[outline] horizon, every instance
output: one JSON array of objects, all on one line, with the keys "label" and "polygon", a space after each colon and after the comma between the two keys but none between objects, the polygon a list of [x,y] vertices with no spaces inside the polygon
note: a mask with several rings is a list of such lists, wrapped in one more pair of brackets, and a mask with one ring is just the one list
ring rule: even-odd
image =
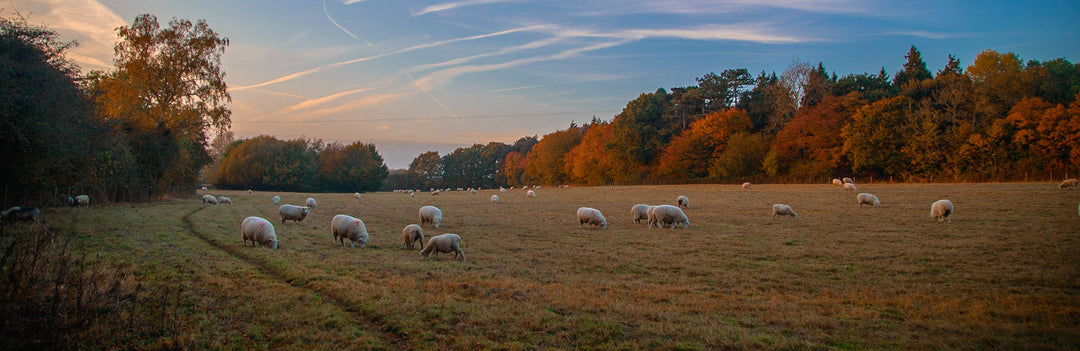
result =
[{"label": "horizon", "polygon": [[404,169],[420,152],[437,151],[442,155],[461,147],[494,142],[512,143],[520,137],[543,135],[597,118],[608,122],[639,94],[697,84],[695,78],[729,69],[747,68],[754,76],[761,72],[783,72],[795,60],[824,65],[828,72],[840,75],[887,71],[891,76],[903,66],[908,48],[914,45],[935,74],[953,54],[966,69],[978,53],[986,49],[1014,53],[1025,61],[1064,58],[1076,64],[1080,47],[1072,20],[1080,14],[1080,4],[1066,1],[997,4],[992,8],[970,1],[948,3],[826,0],[809,2],[683,1],[634,1],[548,2],[505,0],[437,1],[347,0],[303,3],[254,1],[175,3],[166,1],[94,0],[17,0],[2,6],[7,17],[19,13],[31,23],[56,31],[62,41],[78,40],[79,46],[66,53],[85,72],[111,69],[117,26],[129,26],[137,15],[151,13],[164,25],[173,18],[205,21],[215,32],[231,41],[221,62],[232,97],[232,131],[238,139],[266,135],[284,139],[307,138],[348,144],[357,141],[375,144],[389,169]]}]

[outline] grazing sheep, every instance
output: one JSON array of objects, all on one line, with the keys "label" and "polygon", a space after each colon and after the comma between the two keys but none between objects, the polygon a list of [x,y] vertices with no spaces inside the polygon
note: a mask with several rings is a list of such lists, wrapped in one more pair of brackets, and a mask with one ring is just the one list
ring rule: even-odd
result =
[{"label": "grazing sheep", "polygon": [[455,259],[465,262],[465,256],[461,248],[461,240],[460,235],[448,233],[429,238],[427,243],[420,252],[421,257],[430,258],[434,259],[435,256],[439,253],[446,253],[453,252],[455,255]]},{"label": "grazing sheep", "polygon": [[687,197],[681,195],[677,197],[677,205],[681,207],[688,208],[689,201]]},{"label": "grazing sheep", "polygon": [[90,197],[87,195],[79,195],[74,198],[75,202],[78,206],[89,206],[90,204]]},{"label": "grazing sheep", "polygon": [[343,214],[339,214],[332,217],[331,230],[335,242],[340,242],[344,248],[344,240],[347,238],[352,241],[349,247],[354,247],[359,240],[362,248],[366,247],[366,243],[369,242],[369,236],[364,223],[359,219]]},{"label": "grazing sheep", "polygon": [[606,220],[599,210],[587,207],[580,207],[577,211],[577,216],[579,220],[579,224],[582,226],[587,223],[591,225],[594,229],[599,228],[606,229]]},{"label": "grazing sheep", "polygon": [[280,197],[278,196],[274,196],[272,199],[272,203],[276,205],[277,203],[278,205],[280,201]]},{"label": "grazing sheep", "polygon": [[1070,188],[1070,187],[1074,188],[1080,186],[1080,180],[1074,179],[1069,179],[1062,181],[1059,185],[1059,189]]},{"label": "grazing sheep", "polygon": [[860,208],[864,204],[872,205],[875,207],[881,207],[880,201],[875,195],[867,193],[859,193],[857,196],[858,203]]},{"label": "grazing sheep", "polygon": [[536,195],[535,191],[531,190],[528,190],[527,192],[527,196],[535,198],[536,196]]},{"label": "grazing sheep", "polygon": [[422,228],[416,224],[409,224],[403,228],[402,232],[402,236],[404,243],[408,250],[412,250],[415,243],[419,243],[421,250],[424,246],[424,236]]},{"label": "grazing sheep", "polygon": [[953,204],[950,200],[945,199],[939,200],[933,203],[931,207],[930,218],[940,221],[951,221],[951,216],[954,212],[954,208]]},{"label": "grazing sheep", "polygon": [[360,199],[360,195],[361,197],[360,193],[357,192],[352,195],[357,199]]},{"label": "grazing sheep", "polygon": [[783,216],[787,215],[797,219],[798,216],[793,210],[790,206],[783,204],[774,204],[772,208],[773,208],[772,218],[775,219],[777,215]]},{"label": "grazing sheep", "polygon": [[499,199],[498,195],[492,195],[490,199],[491,202],[497,204],[499,200]]},{"label": "grazing sheep", "polygon": [[683,223],[683,228],[688,228],[689,224],[688,218],[680,207],[669,205],[659,205],[650,208],[651,212],[649,225],[650,229],[655,224],[657,227],[662,228],[666,225],[670,224],[672,229]]},{"label": "grazing sheep", "polygon": [[844,183],[843,188],[844,190],[857,191],[857,187],[852,183]]},{"label": "grazing sheep", "polygon": [[204,195],[203,194],[202,200],[203,204],[209,204],[216,205],[220,202],[218,200],[215,196],[208,194]]},{"label": "grazing sheep", "polygon": [[0,212],[0,220],[5,221],[20,221],[40,223],[39,219],[40,211],[38,208],[31,206],[16,206]]},{"label": "grazing sheep", "polygon": [[477,190],[475,189],[470,189],[472,195],[473,194],[477,194]]},{"label": "grazing sheep", "polygon": [[415,193],[416,192],[410,192],[409,194],[410,198],[414,197]]},{"label": "grazing sheep", "polygon": [[278,249],[278,242],[273,225],[266,219],[259,217],[252,216],[244,219],[241,225],[241,232],[243,241],[245,247],[248,241],[252,241],[252,246],[254,247],[260,244],[270,247],[275,250]]},{"label": "grazing sheep", "polygon": [[742,185],[742,189],[750,190],[751,188],[751,183],[749,182],[744,182]]},{"label": "grazing sheep", "polygon": [[645,204],[637,204],[632,207],[630,213],[636,223],[640,224],[640,220],[644,219],[648,221],[648,210],[650,206]]},{"label": "grazing sheep", "polygon": [[252,189],[248,189],[248,194],[252,194],[253,193]]},{"label": "grazing sheep", "polygon": [[279,213],[282,219],[282,224],[284,224],[286,220],[293,220],[298,223],[304,220],[309,213],[310,209],[307,207],[302,207],[289,204],[284,204],[279,207]]},{"label": "grazing sheep", "polygon": [[500,187],[500,192],[502,193],[506,193],[506,191],[507,189],[503,187]]},{"label": "grazing sheep", "polygon": [[843,184],[843,182],[839,179],[834,178],[831,182],[833,185],[842,186]]},{"label": "grazing sheep", "polygon": [[316,208],[317,206],[316,200],[312,198],[308,197],[305,202],[305,206],[309,207],[310,208]]},{"label": "grazing sheep", "polygon": [[843,179],[843,183],[847,183],[854,184],[853,179],[848,177],[844,177]]},{"label": "grazing sheep", "polygon": [[217,199],[219,203],[224,204],[232,204],[231,198],[223,196],[219,196]]},{"label": "grazing sheep", "polygon": [[436,229],[439,227],[442,219],[442,211],[438,208],[434,206],[424,206],[419,209],[419,214],[420,224],[422,225],[425,223],[432,223]]}]

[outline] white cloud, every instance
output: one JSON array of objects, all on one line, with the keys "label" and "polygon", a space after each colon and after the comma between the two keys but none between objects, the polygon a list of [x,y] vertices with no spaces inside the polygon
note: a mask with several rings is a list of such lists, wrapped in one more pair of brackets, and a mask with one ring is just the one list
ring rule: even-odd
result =
[{"label": "white cloud", "polygon": [[33,25],[42,25],[58,33],[62,41],[76,39],[80,46],[69,51],[68,56],[72,61],[78,64],[85,70],[106,70],[111,68],[114,54],[113,48],[117,40],[115,29],[127,24],[120,16],[98,1],[92,0],[11,0],[8,4],[27,18],[28,22]]},{"label": "white cloud", "polygon": [[413,13],[414,16],[420,16],[431,13],[446,11],[462,7],[495,3],[510,2],[515,0],[468,0],[466,1],[452,2],[433,5],[426,7],[420,11]]}]

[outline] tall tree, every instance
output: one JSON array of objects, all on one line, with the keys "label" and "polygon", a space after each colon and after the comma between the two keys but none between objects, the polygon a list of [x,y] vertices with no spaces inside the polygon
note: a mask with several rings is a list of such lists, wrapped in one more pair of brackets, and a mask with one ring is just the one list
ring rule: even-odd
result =
[{"label": "tall tree", "polygon": [[921,58],[921,54],[916,48],[912,44],[906,57],[907,61],[903,66],[903,70],[898,71],[894,77],[893,82],[893,86],[902,87],[906,84],[913,82],[920,82],[924,80],[932,78],[931,72],[927,69],[925,61]]},{"label": "tall tree", "polygon": [[609,145],[613,138],[612,127],[610,123],[594,121],[586,130],[580,143],[568,152],[565,158],[566,173],[572,183],[591,185],[601,185],[610,184],[615,181],[611,171],[612,160]]},{"label": "tall tree", "polygon": [[172,19],[166,28],[161,28],[156,17],[147,14],[137,17],[131,26],[123,26],[118,29],[119,41],[116,48],[115,71],[98,76],[93,86],[99,111],[110,120],[119,121],[138,141],[134,148],[140,160],[151,166],[148,175],[150,183],[161,185],[193,185],[200,168],[211,161],[208,152],[208,134],[212,132],[223,133],[230,125],[230,111],[227,106],[231,99],[224,80],[225,74],[221,69],[221,58],[229,40],[218,36],[205,21]]},{"label": "tall tree", "polygon": [[340,143],[331,143],[319,152],[318,158],[320,178],[325,189],[340,192],[365,192],[378,190],[388,175],[389,171],[375,145],[361,142],[355,142],[346,146]]},{"label": "tall tree", "polygon": [[421,187],[430,189],[435,188],[440,188],[444,187],[443,178],[445,174],[442,162],[442,159],[437,151],[430,151],[419,154],[410,164],[407,174],[418,180]]},{"label": "tall tree", "polygon": [[666,145],[675,134],[680,124],[673,120],[674,116],[666,113],[669,109],[671,96],[663,89],[658,89],[655,93],[642,94],[636,99],[628,103],[619,115],[612,121],[613,133],[612,147],[616,177],[616,182],[627,183],[644,180],[648,173],[648,169]]},{"label": "tall tree", "polygon": [[861,108],[854,114],[851,121],[842,128],[842,136],[844,140],[844,152],[850,157],[854,171],[874,175],[902,175],[911,161],[902,151],[907,144],[904,128],[909,126],[909,119],[915,103],[904,95],[876,102]]},{"label": "tall tree", "polygon": [[580,128],[572,127],[568,129],[547,134],[534,146],[532,151],[526,157],[527,161],[526,172],[533,181],[542,184],[565,184],[568,179],[564,161],[567,153],[581,142],[583,134]]}]

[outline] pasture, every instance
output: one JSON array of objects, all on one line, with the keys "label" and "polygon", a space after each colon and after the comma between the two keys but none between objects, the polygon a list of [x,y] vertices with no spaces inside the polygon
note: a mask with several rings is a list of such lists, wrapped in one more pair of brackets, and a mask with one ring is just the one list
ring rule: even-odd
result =
[{"label": "pasture", "polygon": [[[883,207],[857,206],[856,194],[831,185],[755,185],[748,192],[737,185],[702,185],[558,188],[544,187],[531,199],[521,189],[431,194],[372,193],[360,195],[220,191],[198,192],[232,197],[234,205],[203,205],[198,197],[135,205],[126,204],[46,210],[47,226],[70,236],[68,247],[84,254],[83,260],[108,267],[116,296],[113,319],[103,318],[63,342],[90,347],[290,349],[937,349],[1005,348],[1080,349],[1080,190],[1059,190],[1056,183],[1000,183],[996,184],[859,184],[859,191],[878,195]],[[467,260],[459,263],[448,253],[428,261],[402,247],[401,228],[418,221],[417,209],[426,204],[443,209],[442,227],[423,226],[425,238],[448,232],[461,235]],[[689,196],[689,229],[649,228],[630,219],[632,204],[674,204],[677,195]],[[364,220],[372,241],[364,249],[335,246],[329,228],[331,217],[342,212]],[[251,215],[267,218],[275,225],[281,250],[241,245],[240,220]],[[298,206],[310,195],[320,203],[303,222],[281,224],[273,196]],[[608,220],[607,230],[582,229],[574,214],[581,205],[600,209]],[[928,219],[931,202],[949,198],[957,207],[950,223]],[[41,230],[5,224],[3,246]],[[790,204],[799,217],[770,218],[773,203]],[[498,205],[488,199],[498,193]]]}]

